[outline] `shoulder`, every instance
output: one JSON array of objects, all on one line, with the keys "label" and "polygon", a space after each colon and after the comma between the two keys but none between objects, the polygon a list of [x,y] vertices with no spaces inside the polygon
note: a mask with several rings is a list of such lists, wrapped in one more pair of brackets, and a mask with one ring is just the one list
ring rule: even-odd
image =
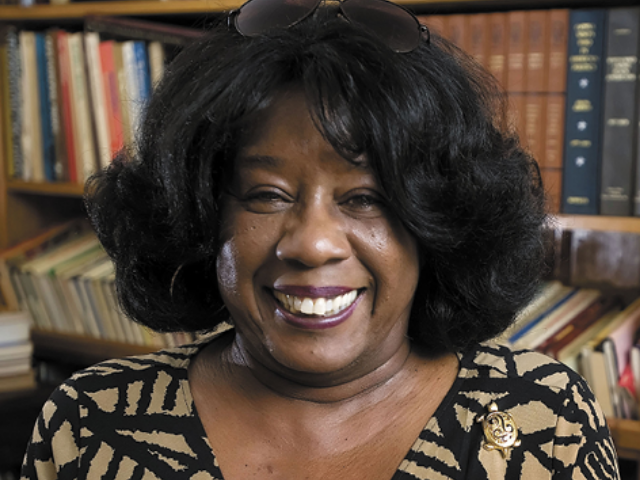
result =
[{"label": "shoulder", "polygon": [[489,405],[494,401],[499,409],[511,415],[520,432],[525,453],[521,461],[536,457],[543,464],[556,473],[553,478],[572,478],[580,472],[581,478],[618,478],[615,450],[602,410],[584,379],[569,367],[543,354],[527,350],[512,350],[505,346],[490,342],[480,344],[474,349],[460,356],[461,368],[460,376],[465,378],[457,397],[481,399],[482,414],[486,414]]}]

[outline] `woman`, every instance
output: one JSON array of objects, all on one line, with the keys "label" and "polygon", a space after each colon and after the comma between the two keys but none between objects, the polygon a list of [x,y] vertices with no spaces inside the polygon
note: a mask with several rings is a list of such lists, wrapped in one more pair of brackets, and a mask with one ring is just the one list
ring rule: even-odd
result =
[{"label": "woman", "polygon": [[534,478],[617,478],[616,457],[603,416],[584,382],[567,368],[533,352],[514,352],[486,341],[503,331],[536,290],[543,254],[544,194],[535,162],[520,146],[514,133],[504,127],[502,101],[491,79],[468,58],[437,36],[431,37],[406,10],[380,0],[348,0],[336,7],[252,1],[200,43],[190,46],[174,61],[150,104],[135,155],[125,152],[89,183],[87,205],[98,235],[116,264],[119,298],[129,316],[157,330],[222,330],[198,344],[140,357],[107,362],[79,373],[59,388],[44,408],[26,456],[23,478],[355,479]]}]

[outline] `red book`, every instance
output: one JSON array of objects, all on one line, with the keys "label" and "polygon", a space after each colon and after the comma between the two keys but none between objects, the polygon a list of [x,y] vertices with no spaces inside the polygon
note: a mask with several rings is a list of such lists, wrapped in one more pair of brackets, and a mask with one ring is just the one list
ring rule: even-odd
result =
[{"label": "red book", "polygon": [[525,91],[530,92],[542,93],[546,91],[548,82],[549,32],[549,26],[550,16],[548,10],[527,11],[527,24],[528,28],[526,44],[526,66]]},{"label": "red book", "polygon": [[74,183],[78,181],[76,162],[76,155],[74,141],[73,116],[72,100],[70,79],[71,71],[68,47],[68,33],[64,31],[56,31],[55,42],[58,51],[58,55],[60,80],[62,124],[67,148],[68,180]]},{"label": "red book", "polygon": [[112,156],[118,152],[123,146],[124,139],[123,135],[121,106],[119,93],[118,80],[113,51],[115,42],[110,40],[100,42],[99,47],[104,89],[105,87],[106,108],[109,121],[109,126],[111,142],[111,152]]}]

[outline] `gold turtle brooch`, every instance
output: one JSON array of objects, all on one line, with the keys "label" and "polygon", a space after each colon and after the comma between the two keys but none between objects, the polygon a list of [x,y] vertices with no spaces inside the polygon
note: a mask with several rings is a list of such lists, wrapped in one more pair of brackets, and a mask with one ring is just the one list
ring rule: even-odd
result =
[{"label": "gold turtle brooch", "polygon": [[478,420],[482,422],[485,439],[483,447],[488,451],[499,450],[505,459],[511,448],[517,447],[522,443],[518,438],[518,428],[512,416],[505,412],[499,411],[497,404],[493,401],[488,407],[489,413],[480,417]]}]

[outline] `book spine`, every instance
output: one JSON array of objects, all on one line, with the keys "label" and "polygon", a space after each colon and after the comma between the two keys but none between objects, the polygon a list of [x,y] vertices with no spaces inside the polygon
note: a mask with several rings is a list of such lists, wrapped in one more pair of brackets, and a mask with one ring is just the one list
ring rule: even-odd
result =
[{"label": "book spine", "polygon": [[100,54],[101,68],[103,80],[103,86],[105,90],[105,103],[109,125],[109,129],[111,144],[111,156],[115,155],[123,146],[123,129],[117,73],[115,68],[114,51],[114,41],[109,40],[105,41],[101,41],[99,46]]},{"label": "book spine", "polygon": [[604,41],[606,10],[602,9],[570,11],[569,30],[566,111],[565,116],[565,137],[563,175],[563,212],[571,214],[589,214],[593,215],[598,214],[600,157],[601,96],[602,92],[602,60]]},{"label": "book spine", "polygon": [[160,82],[164,74],[165,66],[165,55],[164,46],[159,42],[151,42],[148,44],[149,62],[149,67],[151,79],[151,85],[153,90]]},{"label": "book spine", "polygon": [[550,19],[548,10],[539,10],[527,12],[527,23],[528,27],[527,31],[526,52],[526,65],[525,90],[529,93],[541,93],[546,91],[548,79],[549,35],[549,23]]},{"label": "book spine", "polygon": [[63,178],[74,183],[78,181],[76,163],[76,145],[73,124],[74,124],[72,103],[71,80],[71,71],[68,46],[68,33],[63,31],[56,32],[56,45],[58,53],[60,80],[61,102],[61,110],[67,155],[66,169],[63,173]]},{"label": "book spine", "polygon": [[61,109],[61,89],[59,79],[59,62],[57,56],[57,50],[55,42],[55,36],[56,34],[54,30],[46,32],[45,42],[45,46],[47,58],[47,70],[49,93],[51,116],[51,128],[53,137],[54,149],[54,175],[56,180],[63,180],[66,168],[66,145],[63,128],[63,123]]},{"label": "book spine", "polygon": [[45,34],[38,32],[36,35],[36,48],[38,69],[37,76],[39,90],[40,106],[40,114],[42,145],[43,172],[44,178],[48,181],[55,181],[55,149],[52,122],[52,116],[50,92],[49,79],[49,64],[46,51],[46,41]]},{"label": "book spine", "polygon": [[464,14],[457,14],[448,16],[447,23],[447,38],[458,47],[467,52],[469,51],[469,38],[468,19],[468,15]]},{"label": "book spine", "polygon": [[569,19],[569,9],[554,9],[549,11],[549,46],[548,65],[547,86],[546,91],[550,93],[562,93],[566,92],[567,80],[567,53],[568,41]]},{"label": "book spine", "polygon": [[500,12],[489,14],[489,27],[490,31],[489,38],[489,51],[488,68],[503,88],[506,87],[506,66],[507,44],[508,33],[507,24],[507,17],[505,13]]},{"label": "book spine", "polygon": [[120,103],[120,109],[122,121],[121,123],[122,127],[124,145],[129,145],[132,143],[133,139],[130,114],[130,96],[128,92],[127,79],[124,62],[124,56],[123,52],[126,42],[118,42],[114,44],[113,52],[114,54],[114,64],[117,78],[118,92],[118,96]]},{"label": "book spine", "polygon": [[89,93],[88,93],[82,37],[83,33],[69,34],[69,51],[71,70],[71,82],[73,94],[73,104],[75,116],[74,131],[76,142],[76,153],[78,153],[76,166],[78,173],[78,180],[83,182],[96,171],[97,165],[95,146],[95,141],[92,128]]},{"label": "book spine", "polygon": [[605,68],[603,108],[601,185],[600,190],[600,213],[604,215],[628,216],[632,214],[632,204],[631,200],[633,188],[634,171],[637,98],[637,70],[639,48],[640,8],[612,8],[608,13],[605,61]]},{"label": "book spine", "polygon": [[543,123],[546,117],[546,95],[539,93],[525,93],[524,98],[525,118],[524,131],[526,138],[526,143],[531,153],[542,169],[546,168],[544,141],[545,129]]},{"label": "book spine", "polygon": [[8,55],[6,41],[6,36],[3,32],[3,37],[0,42],[0,82],[1,88],[0,93],[2,100],[0,104],[2,119],[2,138],[4,149],[4,156],[7,174],[10,179],[14,176],[13,165],[13,148],[11,130],[11,115],[10,100],[9,77],[10,75],[8,63]]},{"label": "book spine", "polygon": [[489,51],[489,23],[488,14],[474,14],[468,16],[469,38],[469,52],[479,64],[485,67],[488,67]]},{"label": "book spine", "polygon": [[526,47],[528,35],[527,24],[527,13],[523,11],[512,11],[507,13],[508,32],[507,53],[507,77],[506,88],[509,93],[521,93],[525,91],[526,61]]},{"label": "book spine", "polygon": [[447,15],[421,15],[417,17],[420,23],[427,26],[430,33],[440,35],[438,36],[444,37],[446,36],[447,22]]},{"label": "book spine", "polygon": [[13,167],[14,177],[18,178],[22,178],[23,174],[23,159],[21,141],[21,137],[22,113],[21,109],[22,99],[22,67],[20,56],[19,37],[15,27],[8,27],[6,39],[9,74],[9,87],[10,95],[9,99],[11,114],[11,129],[13,153]]},{"label": "book spine", "polygon": [[99,37],[97,33],[93,32],[86,32],[84,36],[85,52],[88,77],[89,89],[91,99],[94,129],[96,136],[98,151],[98,157],[101,168],[108,167],[111,160],[111,143],[105,95],[104,97],[105,89],[103,83],[99,45]]},{"label": "book spine", "polygon": [[143,113],[149,100],[151,93],[151,80],[149,58],[146,46],[144,42],[136,41],[134,44],[134,51],[138,90],[140,116]]}]

